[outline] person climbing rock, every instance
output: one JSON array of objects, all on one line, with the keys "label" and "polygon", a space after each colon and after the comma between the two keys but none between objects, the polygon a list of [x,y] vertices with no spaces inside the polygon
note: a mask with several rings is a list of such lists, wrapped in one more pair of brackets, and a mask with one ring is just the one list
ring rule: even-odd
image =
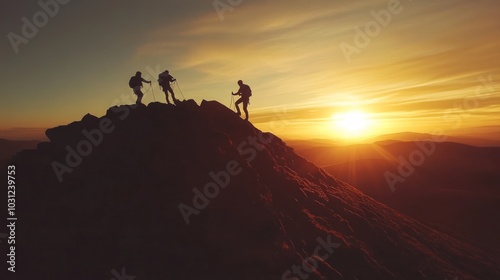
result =
[{"label": "person climbing rock", "polygon": [[237,111],[236,113],[240,116],[241,116],[241,112],[239,106],[240,103],[243,103],[243,110],[245,113],[245,120],[247,120],[248,122],[249,114],[247,108],[249,104],[249,100],[252,95],[252,93],[251,89],[248,85],[244,84],[242,80],[240,80],[237,82],[240,88],[239,89],[236,93],[234,93],[232,91],[232,95],[237,95],[242,96],[235,102],[235,106]]}]

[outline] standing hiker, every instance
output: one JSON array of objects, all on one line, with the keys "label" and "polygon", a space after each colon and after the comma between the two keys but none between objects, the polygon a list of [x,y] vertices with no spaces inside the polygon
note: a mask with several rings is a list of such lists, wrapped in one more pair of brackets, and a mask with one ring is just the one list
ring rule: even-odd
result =
[{"label": "standing hiker", "polygon": [[240,87],[238,91],[239,92],[233,93],[232,91],[232,95],[237,95],[242,96],[235,102],[235,106],[237,110],[236,114],[237,113],[240,117],[241,116],[241,112],[239,106],[237,106],[241,103],[243,103],[243,109],[245,113],[245,120],[248,120],[249,115],[248,112],[247,107],[249,104],[249,99],[252,95],[252,91],[248,85],[244,84],[242,80],[240,80],[237,82]]},{"label": "standing hiker", "polygon": [[175,98],[175,95],[173,90],[170,85],[170,83],[176,81],[176,79],[175,79],[170,75],[168,70],[165,70],[165,71],[159,74],[158,82],[159,84],[162,88],[165,94],[167,103],[171,104],[169,100],[168,93],[169,92],[171,93],[174,104],[178,104],[179,100]]},{"label": "standing hiker", "polygon": [[134,94],[138,95],[137,96],[136,104],[142,104],[142,99],[144,95],[141,90],[142,86],[143,86],[143,82],[151,84],[151,81],[148,81],[142,78],[142,73],[139,71],[137,71],[135,75],[136,76],[132,76],[129,81],[129,85],[133,90]]}]

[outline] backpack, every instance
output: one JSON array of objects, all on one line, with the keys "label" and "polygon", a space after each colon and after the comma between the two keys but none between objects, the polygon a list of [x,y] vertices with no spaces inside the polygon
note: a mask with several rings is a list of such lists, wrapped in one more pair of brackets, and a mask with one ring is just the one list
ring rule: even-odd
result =
[{"label": "backpack", "polygon": [[242,96],[249,97],[253,96],[252,95],[252,91],[251,88],[247,85],[245,85],[245,90],[243,91]]},{"label": "backpack", "polygon": [[139,86],[138,83],[138,81],[136,77],[134,76],[132,76],[129,81],[129,87],[132,88],[136,88],[134,87]]},{"label": "backpack", "polygon": [[167,82],[166,77],[161,74],[158,76],[158,80],[157,80],[160,86],[163,86],[167,84]]}]

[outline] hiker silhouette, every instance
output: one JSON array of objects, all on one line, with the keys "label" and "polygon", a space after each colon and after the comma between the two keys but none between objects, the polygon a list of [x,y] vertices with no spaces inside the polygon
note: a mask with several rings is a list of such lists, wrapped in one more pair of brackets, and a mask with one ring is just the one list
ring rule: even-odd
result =
[{"label": "hiker silhouette", "polygon": [[241,112],[239,106],[240,103],[243,103],[243,109],[245,113],[245,120],[249,121],[248,120],[249,116],[247,108],[249,104],[249,100],[252,95],[252,93],[251,89],[248,85],[244,84],[242,80],[240,80],[237,82],[240,87],[238,91],[235,93],[232,92],[232,95],[237,95],[242,96],[235,102],[235,106],[237,111],[236,113],[240,116],[241,116]]},{"label": "hiker silhouette", "polygon": [[167,103],[170,104],[168,93],[169,92],[171,93],[174,104],[178,104],[179,100],[175,98],[175,95],[173,90],[170,85],[170,83],[175,81],[177,80],[170,75],[168,70],[163,71],[165,72],[160,73],[158,78],[158,82],[162,89],[165,94]]},{"label": "hiker silhouette", "polygon": [[142,104],[142,99],[144,95],[141,90],[142,86],[143,86],[143,82],[151,84],[151,81],[148,81],[142,78],[142,73],[139,71],[137,71],[135,75],[136,76],[132,76],[129,81],[129,85],[133,90],[134,94],[138,95],[137,96],[136,104]]}]

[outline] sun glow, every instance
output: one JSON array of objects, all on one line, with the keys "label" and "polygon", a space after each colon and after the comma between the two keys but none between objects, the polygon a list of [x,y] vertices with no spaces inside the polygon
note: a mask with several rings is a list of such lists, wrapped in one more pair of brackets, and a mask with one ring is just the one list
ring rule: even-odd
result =
[{"label": "sun glow", "polygon": [[350,138],[353,137],[361,137],[366,136],[366,133],[372,122],[369,117],[369,115],[361,111],[357,110],[343,112],[335,114],[331,117],[332,125],[337,133],[341,133],[342,136]]}]

